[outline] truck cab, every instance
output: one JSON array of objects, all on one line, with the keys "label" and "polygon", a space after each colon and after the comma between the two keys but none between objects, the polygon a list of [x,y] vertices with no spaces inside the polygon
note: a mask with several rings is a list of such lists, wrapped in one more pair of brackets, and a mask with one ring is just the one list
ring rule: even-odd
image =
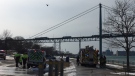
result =
[{"label": "truck cab", "polygon": [[33,49],[29,49],[28,51],[28,55],[27,68],[34,67],[38,67],[40,63],[44,64],[44,69],[46,66],[46,61],[45,63],[46,59],[45,55],[46,57],[46,52],[42,50]]},{"label": "truck cab", "polygon": [[79,60],[81,65],[84,66],[82,65],[87,66],[87,65],[90,66],[96,67],[96,66],[98,63],[98,51],[93,49],[93,46],[89,47],[89,46],[84,47],[86,48],[80,49],[79,56],[80,59]]}]

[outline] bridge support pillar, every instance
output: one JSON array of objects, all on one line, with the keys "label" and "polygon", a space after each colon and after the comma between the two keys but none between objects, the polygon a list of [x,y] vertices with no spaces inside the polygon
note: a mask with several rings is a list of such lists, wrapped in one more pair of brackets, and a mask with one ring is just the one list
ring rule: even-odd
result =
[{"label": "bridge support pillar", "polygon": [[59,41],[59,51],[61,51],[61,41]]},{"label": "bridge support pillar", "polygon": [[56,41],[54,41],[54,51],[56,51]]},{"label": "bridge support pillar", "polygon": [[79,40],[79,50],[78,54],[80,52],[81,46],[81,40]]}]

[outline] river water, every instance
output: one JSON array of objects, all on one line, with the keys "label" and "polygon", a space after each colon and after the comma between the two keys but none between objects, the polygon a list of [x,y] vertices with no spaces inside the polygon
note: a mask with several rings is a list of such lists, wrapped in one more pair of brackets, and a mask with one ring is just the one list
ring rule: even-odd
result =
[{"label": "river water", "polygon": [[[125,61],[125,63],[127,59],[126,56],[106,56],[107,60],[111,60],[120,61]],[[135,64],[135,56],[129,56],[129,60],[132,64],[133,61]]]}]

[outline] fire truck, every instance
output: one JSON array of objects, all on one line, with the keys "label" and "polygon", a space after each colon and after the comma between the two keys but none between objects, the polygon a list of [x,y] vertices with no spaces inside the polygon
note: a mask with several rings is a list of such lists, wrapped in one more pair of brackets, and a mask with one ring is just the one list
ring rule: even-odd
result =
[{"label": "fire truck", "polygon": [[85,48],[80,49],[79,54],[79,61],[82,67],[83,66],[91,66],[96,67],[96,66],[98,63],[98,53],[99,51],[95,49],[94,51],[93,46],[89,47],[90,46],[86,46]]}]

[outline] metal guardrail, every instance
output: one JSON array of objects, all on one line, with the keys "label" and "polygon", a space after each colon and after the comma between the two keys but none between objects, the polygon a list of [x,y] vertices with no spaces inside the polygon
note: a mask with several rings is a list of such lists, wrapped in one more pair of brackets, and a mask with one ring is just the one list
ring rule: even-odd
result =
[{"label": "metal guardrail", "polygon": [[[113,60],[107,60],[107,64],[110,64],[122,66],[124,68],[122,68],[125,72],[126,74],[127,68],[127,62],[125,61]],[[135,62],[129,62],[129,67],[130,71],[135,72]]]},{"label": "metal guardrail", "polygon": [[[107,63],[112,64],[123,66],[124,66],[128,63],[126,61],[114,60],[107,60]],[[129,62],[129,65],[134,66],[135,66],[135,62]]]}]

